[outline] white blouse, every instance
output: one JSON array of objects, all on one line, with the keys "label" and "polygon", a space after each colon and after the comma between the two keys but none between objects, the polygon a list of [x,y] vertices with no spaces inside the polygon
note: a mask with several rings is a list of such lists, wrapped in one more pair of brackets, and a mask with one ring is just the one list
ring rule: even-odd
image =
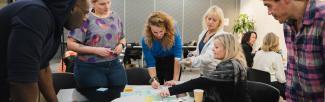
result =
[{"label": "white blouse", "polygon": [[267,72],[269,72],[271,76],[271,82],[273,82],[277,81],[281,83],[285,83],[286,81],[284,69],[284,66],[282,60],[282,56],[280,54],[273,51],[267,52],[261,50],[257,52],[256,52],[253,63],[253,69],[261,70]]},{"label": "white blouse", "polygon": [[220,62],[220,60],[214,58],[213,50],[214,46],[214,37],[216,37],[218,35],[225,33],[223,30],[224,29],[221,29],[215,33],[206,43],[202,49],[200,54],[199,51],[199,44],[207,31],[208,30],[203,30],[200,34],[198,39],[198,43],[194,52],[194,57],[190,57],[192,61],[192,67],[196,68],[200,68],[200,72],[201,74],[214,70],[216,67]]}]

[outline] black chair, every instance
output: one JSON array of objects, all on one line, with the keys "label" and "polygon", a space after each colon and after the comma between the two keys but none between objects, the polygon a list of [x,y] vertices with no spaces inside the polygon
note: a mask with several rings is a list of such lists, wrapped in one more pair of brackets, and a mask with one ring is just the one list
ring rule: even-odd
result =
[{"label": "black chair", "polygon": [[60,89],[63,89],[76,88],[76,80],[75,82],[73,73],[53,73],[52,75],[53,79],[53,83],[56,95],[58,93]]},{"label": "black chair", "polygon": [[248,94],[250,95],[252,102],[278,102],[279,100],[280,94],[279,90],[272,86],[261,82],[249,81],[247,81],[248,90]]},{"label": "black chair", "polygon": [[[140,46],[139,44],[135,43],[128,43],[126,48],[125,51],[125,55],[123,59],[123,61],[124,65],[129,64],[131,64],[131,59],[135,60],[143,58],[142,57],[142,48],[134,48],[134,46]],[[140,65],[140,61],[138,64]],[[131,46],[128,46],[129,45]]]},{"label": "black chair", "polygon": [[270,84],[270,73],[263,71],[250,68],[251,69],[247,70],[247,79],[251,81],[264,82],[262,83]]},{"label": "black chair", "polygon": [[149,82],[150,78],[151,78],[147,70],[148,69],[142,68],[128,68],[130,69],[126,69],[127,78],[129,86],[130,85],[150,85]]}]

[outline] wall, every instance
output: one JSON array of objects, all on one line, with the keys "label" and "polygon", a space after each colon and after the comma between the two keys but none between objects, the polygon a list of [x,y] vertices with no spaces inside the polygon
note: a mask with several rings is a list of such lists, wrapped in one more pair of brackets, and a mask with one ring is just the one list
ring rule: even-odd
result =
[{"label": "wall", "polygon": [[150,13],[154,11],[162,10],[166,12],[172,16],[176,20],[179,27],[181,31],[183,39],[183,43],[186,43],[190,41],[197,40],[199,35],[202,30],[202,16],[211,5],[217,5],[224,10],[225,18],[229,18],[229,25],[225,27],[225,31],[232,32],[231,28],[233,27],[234,21],[239,14],[240,4],[240,0],[112,0],[112,10],[118,13],[123,22],[124,28],[124,32],[127,38],[127,42],[139,42],[143,34],[144,25],[145,21]]},{"label": "wall", "polygon": [[231,28],[233,24],[235,17],[237,17],[239,13],[239,8],[240,0],[112,0],[112,10],[116,11],[120,15],[123,20],[124,24],[124,31],[127,37],[127,42],[139,42],[143,34],[143,30],[145,21],[150,13],[154,11],[162,10],[166,12],[172,16],[177,22],[178,26],[182,32],[183,42],[189,42],[187,41],[197,40],[198,35],[202,30],[201,21],[202,23],[202,17],[206,10],[212,5],[217,5],[221,7],[224,11],[226,18],[229,18],[229,26],[225,26],[225,31],[231,32]]},{"label": "wall", "polygon": [[273,16],[267,14],[267,9],[263,4],[262,0],[241,0],[240,7],[240,13],[244,13],[249,15],[250,17],[254,19],[255,23],[255,30],[257,33],[258,37],[256,42],[254,46],[255,49],[259,48],[261,46],[264,36],[269,32],[273,32],[279,36],[280,40],[280,48],[283,49],[285,56],[286,54],[286,49],[284,40],[283,29],[283,25],[273,18]]}]

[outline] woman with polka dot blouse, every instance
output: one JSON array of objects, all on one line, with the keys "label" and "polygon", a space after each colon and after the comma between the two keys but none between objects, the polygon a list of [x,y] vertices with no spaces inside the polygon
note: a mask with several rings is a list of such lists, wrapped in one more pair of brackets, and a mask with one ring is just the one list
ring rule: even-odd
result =
[{"label": "woman with polka dot blouse", "polygon": [[84,95],[91,101],[108,101],[106,100],[99,100],[99,99],[97,93],[93,94],[90,92],[98,92],[95,90],[102,86],[109,89],[104,92],[103,98],[109,98],[109,100],[120,97],[120,92],[122,92],[127,82],[126,77],[125,71],[122,65],[118,60],[118,56],[122,51],[125,46],[126,41],[125,36],[123,33],[123,28],[122,21],[116,13],[111,10],[111,0],[91,0],[93,7],[92,12],[89,13],[83,24],[80,28],[70,31],[67,42],[69,49],[78,52],[78,54],[74,71],[76,81],[78,85],[80,92],[86,94],[97,95],[97,96],[90,96]]}]

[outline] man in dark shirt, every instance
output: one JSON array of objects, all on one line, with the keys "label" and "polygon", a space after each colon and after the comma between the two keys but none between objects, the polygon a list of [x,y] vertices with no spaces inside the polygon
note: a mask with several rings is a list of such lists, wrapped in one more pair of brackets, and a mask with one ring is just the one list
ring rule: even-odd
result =
[{"label": "man in dark shirt", "polygon": [[56,102],[57,100],[54,90],[52,81],[51,72],[49,66],[49,62],[56,52],[60,44],[60,39],[63,32],[63,27],[71,29],[79,27],[89,8],[87,0],[22,0],[8,5],[0,10],[0,38],[3,38],[0,42],[0,52],[1,56],[0,67],[0,102],[6,102],[10,101],[15,102],[36,102],[40,90],[48,102]]}]

